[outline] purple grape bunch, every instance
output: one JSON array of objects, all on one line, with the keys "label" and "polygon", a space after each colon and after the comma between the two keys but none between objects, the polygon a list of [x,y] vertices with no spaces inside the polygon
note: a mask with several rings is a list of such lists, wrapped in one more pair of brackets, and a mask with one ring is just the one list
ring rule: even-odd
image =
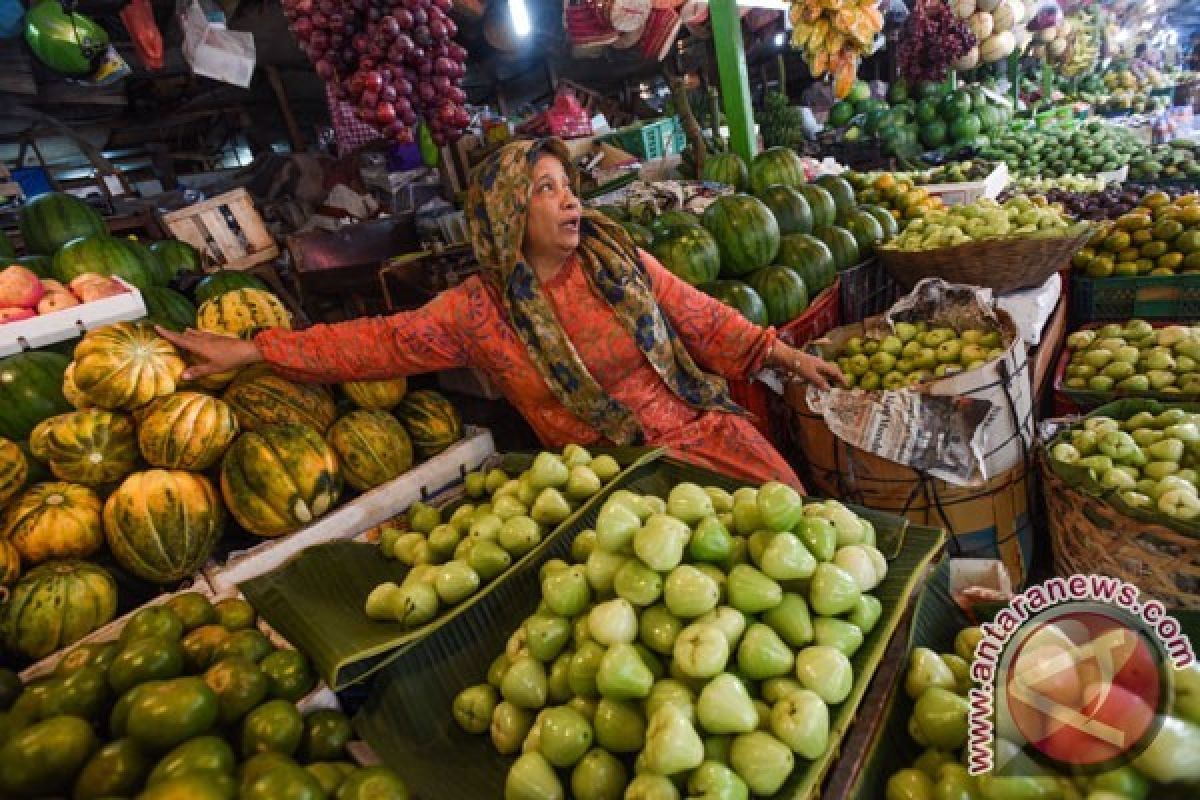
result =
[{"label": "purple grape bunch", "polygon": [[354,105],[359,118],[401,144],[414,141],[417,122],[423,118],[435,143],[441,146],[457,140],[471,121],[466,106],[467,94],[460,86],[466,70],[467,50],[455,41],[458,26],[449,14],[454,0],[282,0],[289,27],[319,76],[333,87],[335,96]]},{"label": "purple grape bunch", "polygon": [[907,18],[899,44],[898,57],[900,69],[905,78],[910,81],[940,81],[945,78],[949,67],[956,61],[967,54],[979,42],[965,22],[956,16],[950,6],[937,0],[919,2],[914,10]]}]

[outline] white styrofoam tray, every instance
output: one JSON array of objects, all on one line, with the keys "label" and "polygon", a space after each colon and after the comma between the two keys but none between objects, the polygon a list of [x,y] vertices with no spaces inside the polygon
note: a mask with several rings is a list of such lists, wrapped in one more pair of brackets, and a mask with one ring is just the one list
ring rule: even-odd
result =
[{"label": "white styrofoam tray", "polygon": [[981,181],[925,185],[921,187],[931,195],[939,196],[948,205],[963,205],[971,203],[983,197],[994,199],[1002,193],[1009,183],[1009,171],[1006,163],[1000,161],[990,174]]},{"label": "white styrofoam tray", "polygon": [[496,450],[490,431],[468,426],[463,439],[445,451],[390,482],[362,495],[329,513],[297,532],[279,539],[267,540],[249,550],[233,553],[224,565],[211,561],[203,570],[210,585],[217,591],[231,591],[240,583],[273,571],[304,549],[316,544],[351,538],[399,514],[415,502],[436,493],[469,471],[476,469]]},{"label": "white styrofoam tray", "polygon": [[146,316],[146,308],[141,294],[136,288],[119,278],[114,278],[128,289],[125,293],[34,317],[29,319],[0,325],[0,356],[14,355],[26,350],[36,349],[81,336],[91,330],[118,322],[139,319]]}]

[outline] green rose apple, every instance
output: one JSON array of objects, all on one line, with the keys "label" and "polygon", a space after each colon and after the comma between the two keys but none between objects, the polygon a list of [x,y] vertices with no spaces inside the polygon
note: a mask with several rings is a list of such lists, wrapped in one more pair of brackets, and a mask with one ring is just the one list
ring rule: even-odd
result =
[{"label": "green rose apple", "polygon": [[869,634],[873,629],[882,615],[882,604],[880,600],[872,595],[861,595],[847,618],[849,622],[857,626],[864,635]]},{"label": "green rose apple", "polygon": [[699,521],[690,539],[688,547],[688,556],[695,561],[717,564],[721,564],[732,554],[734,547],[734,541],[732,536],[716,516],[710,514]]},{"label": "green rose apple", "polygon": [[932,746],[942,750],[950,751],[957,750],[965,743],[967,732],[968,700],[952,691],[934,685],[922,693],[916,702],[913,712],[915,723],[925,739]]},{"label": "green rose apple", "polygon": [[690,526],[694,525],[704,518],[716,514],[711,497],[703,488],[693,483],[679,483],[671,489],[667,498],[667,514]]},{"label": "green rose apple", "polygon": [[752,792],[759,795],[770,796],[779,791],[790,775],[794,766],[794,755],[787,745],[762,730],[740,735],[734,739],[730,753],[731,766]]},{"label": "green rose apple", "polygon": [[546,709],[540,728],[540,737],[539,750],[549,763],[556,767],[563,768],[570,767],[577,763],[590,749],[593,738],[592,726],[580,713],[568,707]]},{"label": "green rose apple", "polygon": [[563,617],[574,617],[582,613],[589,605],[591,598],[591,591],[586,572],[583,567],[578,565],[557,571],[545,577],[542,582],[542,590],[543,598],[550,610]]},{"label": "green rose apple", "polygon": [[718,487],[708,486],[704,490],[709,496],[713,506],[715,514],[731,512],[733,507],[733,495],[723,489]]},{"label": "green rose apple", "polygon": [[723,763],[707,760],[688,777],[688,800],[749,800],[749,790],[744,781]]},{"label": "green rose apple", "polygon": [[686,619],[698,617],[714,609],[720,599],[720,588],[716,580],[701,570],[688,565],[681,565],[674,568],[666,578],[663,596],[667,608],[674,616]]},{"label": "green rose apple", "polygon": [[659,574],[637,558],[629,558],[614,575],[613,587],[618,595],[639,608],[651,605],[658,601],[663,591],[663,579]]},{"label": "green rose apple", "polygon": [[742,680],[729,673],[724,673],[710,680],[701,692],[696,704],[696,715],[700,725],[710,734],[724,734],[745,733],[755,730],[758,724],[758,715],[752,698]]},{"label": "green rose apple", "polygon": [[512,563],[512,556],[503,548],[495,542],[484,540],[478,540],[470,549],[466,559],[468,564],[479,576],[482,582],[486,582],[495,578],[505,571]]},{"label": "green rose apple", "polygon": [[832,560],[835,554],[837,546],[837,530],[829,520],[819,517],[812,516],[803,518],[797,525],[796,530],[797,534],[813,556],[819,561],[824,562]]},{"label": "green rose apple", "polygon": [[467,563],[460,561],[450,561],[438,568],[435,584],[435,589],[442,603],[449,605],[455,605],[476,592],[480,585],[480,577]]},{"label": "green rose apple", "polygon": [[828,705],[837,705],[844,701],[852,689],[854,681],[853,669],[848,658],[840,651],[832,647],[820,645],[812,645],[797,653],[795,659],[796,677],[802,686],[814,692]]},{"label": "green rose apple", "polygon": [[464,731],[474,734],[482,734],[487,732],[499,701],[498,692],[490,684],[480,684],[462,690],[455,698],[452,708],[454,719]]},{"label": "green rose apple", "polygon": [[530,515],[537,523],[551,527],[560,524],[570,516],[572,511],[571,505],[559,490],[552,488],[545,488],[536,496],[530,511]]},{"label": "green rose apple", "polygon": [[736,609],[728,606],[721,606],[698,618],[697,622],[716,626],[723,632],[732,651],[737,645],[746,629],[747,623],[745,615]]},{"label": "green rose apple", "polygon": [[886,800],[935,800],[935,785],[931,778],[923,772],[917,769],[908,768],[899,771],[890,776],[886,785],[885,794]]},{"label": "green rose apple", "polygon": [[730,646],[724,632],[714,624],[694,623],[681,631],[675,642],[673,650],[674,663],[683,674],[691,678],[711,678],[723,671],[730,655]]},{"label": "green rose apple", "polygon": [[593,641],[586,641],[579,646],[571,662],[568,674],[568,682],[571,690],[576,696],[592,697],[598,694],[596,682],[596,676],[606,651],[604,647]]},{"label": "green rose apple", "polygon": [[610,481],[620,473],[621,469],[617,461],[611,455],[603,454],[594,458],[588,465],[592,470],[602,481],[606,483]]},{"label": "green rose apple", "polygon": [[760,518],[767,528],[777,532],[790,531],[802,517],[803,511],[802,498],[793,488],[780,482],[773,481],[765,484],[759,489],[756,499]]},{"label": "green rose apple", "polygon": [[593,749],[586,754],[573,769],[571,776],[571,789],[574,800],[622,800],[628,779],[625,767],[621,762],[603,749]]},{"label": "green rose apple", "polygon": [[821,563],[817,567],[811,579],[809,591],[809,604],[813,611],[820,615],[833,616],[845,613],[852,610],[862,593],[854,576],[832,563]]},{"label": "green rose apple", "polygon": [[623,800],[680,800],[680,794],[674,783],[664,776],[647,772],[636,776],[626,789]]},{"label": "green rose apple", "polygon": [[[908,668],[905,679],[905,691],[911,699],[916,700],[929,688],[936,687],[953,691],[957,684],[955,677],[938,653],[928,648],[919,646],[914,648],[910,655]],[[969,643],[965,638],[961,646],[967,647]],[[956,650],[960,643],[956,637]],[[973,658],[973,653],[965,658]],[[963,637],[963,631],[958,636]]]},{"label": "green rose apple", "polygon": [[751,680],[763,680],[788,674],[792,669],[794,661],[793,651],[770,626],[758,623],[749,626],[737,648],[737,662],[739,670]]},{"label": "green rose apple", "polygon": [[644,610],[639,620],[639,640],[653,651],[663,655],[668,655],[672,653],[676,639],[683,628],[683,622],[662,605],[654,605]]},{"label": "green rose apple", "polygon": [[597,744],[607,750],[616,753],[628,753],[640,751],[644,745],[646,728],[646,721],[638,705],[634,702],[618,700],[611,698],[601,698],[597,705],[593,722]]},{"label": "green rose apple", "polygon": [[504,800],[563,800],[564,790],[552,766],[539,752],[529,752],[520,756],[510,769],[505,782],[504,793]]},{"label": "green rose apple", "polygon": [[670,776],[697,768],[704,761],[704,749],[703,742],[686,715],[675,705],[668,704],[660,707],[650,719],[643,754],[647,767],[658,775]]},{"label": "green rose apple", "polygon": [[527,619],[524,625],[526,633],[526,641],[530,654],[536,659],[544,663],[553,662],[562,651],[571,637],[571,624],[565,618],[548,614],[535,614]]},{"label": "green rose apple", "polygon": [[617,553],[612,553],[598,547],[587,557],[585,565],[585,573],[593,592],[604,594],[613,590],[616,574],[628,559],[628,556]]},{"label": "green rose apple", "polygon": [[599,665],[596,675],[596,688],[602,696],[617,699],[630,699],[647,697],[654,682],[654,675],[642,660],[637,650],[630,644],[618,643],[608,648]]},{"label": "green rose apple", "polygon": [[761,569],[768,577],[778,581],[799,580],[810,578],[815,572],[817,561],[798,536],[788,532],[782,532],[774,535],[767,544],[761,555],[760,562]]},{"label": "green rose apple", "polygon": [[772,709],[770,720],[772,733],[795,753],[806,759],[815,760],[824,754],[828,748],[830,728],[828,708],[820,697],[812,691],[800,688],[791,692],[776,702]]},{"label": "green rose apple", "polygon": [[634,536],[633,542],[634,552],[648,567],[659,572],[669,572],[682,562],[684,551],[692,533],[685,524],[674,518],[666,515],[655,514],[648,518]]},{"label": "green rose apple", "polygon": [[758,570],[747,565],[738,565],[730,571],[727,584],[727,590],[730,604],[738,610],[746,614],[755,614],[774,608],[782,601],[783,591],[779,584]]},{"label": "green rose apple", "polygon": [[489,734],[493,745],[500,754],[507,755],[517,752],[534,723],[534,713],[530,710],[524,709],[506,701],[496,706],[489,728]]},{"label": "green rose apple", "polygon": [[644,711],[647,718],[651,718],[663,705],[674,705],[692,722],[696,722],[695,704],[697,695],[687,686],[678,680],[672,679],[665,679],[657,682],[644,702]]},{"label": "green rose apple", "polygon": [[500,691],[505,701],[520,708],[534,710],[542,708],[546,704],[548,687],[545,669],[543,664],[531,656],[524,656],[515,660],[504,674]]},{"label": "green rose apple", "polygon": [[608,646],[622,643],[629,644],[635,641],[638,631],[638,617],[632,605],[627,600],[619,597],[594,606],[588,614],[588,628],[592,637],[601,644]]},{"label": "green rose apple", "polygon": [[863,645],[864,635],[860,628],[850,622],[830,617],[818,617],[813,621],[814,637],[816,644],[830,646],[844,653],[849,659]]}]

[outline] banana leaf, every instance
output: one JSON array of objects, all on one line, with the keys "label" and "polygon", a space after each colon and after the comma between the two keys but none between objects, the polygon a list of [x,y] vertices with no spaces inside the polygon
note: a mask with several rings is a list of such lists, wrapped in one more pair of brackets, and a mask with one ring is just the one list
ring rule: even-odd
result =
[{"label": "banana leaf", "polygon": [[[910,766],[924,750],[909,736],[907,723],[914,703],[902,689],[904,670],[901,670],[884,709],[882,723],[878,727],[862,763],[843,766],[857,773],[844,798],[830,796],[824,800],[877,800],[886,796],[887,779],[895,772]],[[953,598],[950,591],[950,561],[943,561],[935,570],[919,596],[911,623],[909,649],[918,646],[928,647],[939,653],[954,652],[954,637],[962,628],[973,624]],[[1200,612],[1174,611],[1173,615],[1193,642],[1200,638]],[[1155,794],[1161,800],[1170,800],[1192,795]],[[1001,609],[998,605],[980,616],[986,621]],[[1159,787],[1154,791],[1161,792],[1164,787]]]},{"label": "banana leaf", "polygon": [[[384,557],[376,544],[352,541],[336,541],[307,548],[277,570],[239,584],[239,588],[261,616],[281,635],[310,658],[329,686],[338,691],[375,673],[402,650],[465,613],[527,563],[537,566],[559,553],[557,538],[577,519],[599,504],[621,483],[619,474],[532,550],[465,602],[446,610],[425,625],[412,630],[394,622],[372,620],[363,612],[367,595],[379,584],[389,581],[400,583],[409,569],[405,564]],[[611,454],[626,471],[661,455],[661,448],[614,448],[592,452]],[[513,476],[530,467],[534,454],[505,454],[497,465]],[[460,488],[442,506],[447,515],[465,500]]]},{"label": "banana leaf", "polygon": [[[489,664],[503,649],[510,634],[540,601],[538,569],[530,563],[453,624],[443,627],[400,655],[374,677],[366,702],[354,719],[356,730],[385,762],[401,771],[415,797],[491,798],[502,796],[506,773],[515,758],[498,755],[487,736],[473,736],[462,731],[452,719],[452,703],[459,690],[484,681]],[[824,778],[837,759],[839,743],[853,721],[872,676],[913,595],[945,541],[944,531],[909,524],[900,518],[872,514],[881,545],[891,551],[888,577],[874,592],[884,604],[883,615],[852,660],[857,680],[849,699],[831,711],[831,743],[825,755],[813,762],[799,760],[797,769],[777,797],[792,800],[817,797]],[[750,484],[667,458],[640,466],[626,473],[623,488],[664,497],[669,487],[685,480],[732,490]],[[559,538],[564,553],[575,534],[594,525],[597,508],[593,507]]]}]

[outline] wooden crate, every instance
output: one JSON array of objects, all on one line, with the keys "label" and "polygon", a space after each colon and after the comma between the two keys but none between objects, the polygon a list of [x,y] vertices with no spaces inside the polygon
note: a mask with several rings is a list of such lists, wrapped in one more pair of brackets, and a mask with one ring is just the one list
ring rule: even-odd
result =
[{"label": "wooden crate", "polygon": [[279,254],[279,248],[254,205],[253,200],[245,189],[237,189],[180,210],[163,214],[162,220],[173,236],[190,244],[202,253],[208,266],[242,271],[258,264],[275,259]]}]

